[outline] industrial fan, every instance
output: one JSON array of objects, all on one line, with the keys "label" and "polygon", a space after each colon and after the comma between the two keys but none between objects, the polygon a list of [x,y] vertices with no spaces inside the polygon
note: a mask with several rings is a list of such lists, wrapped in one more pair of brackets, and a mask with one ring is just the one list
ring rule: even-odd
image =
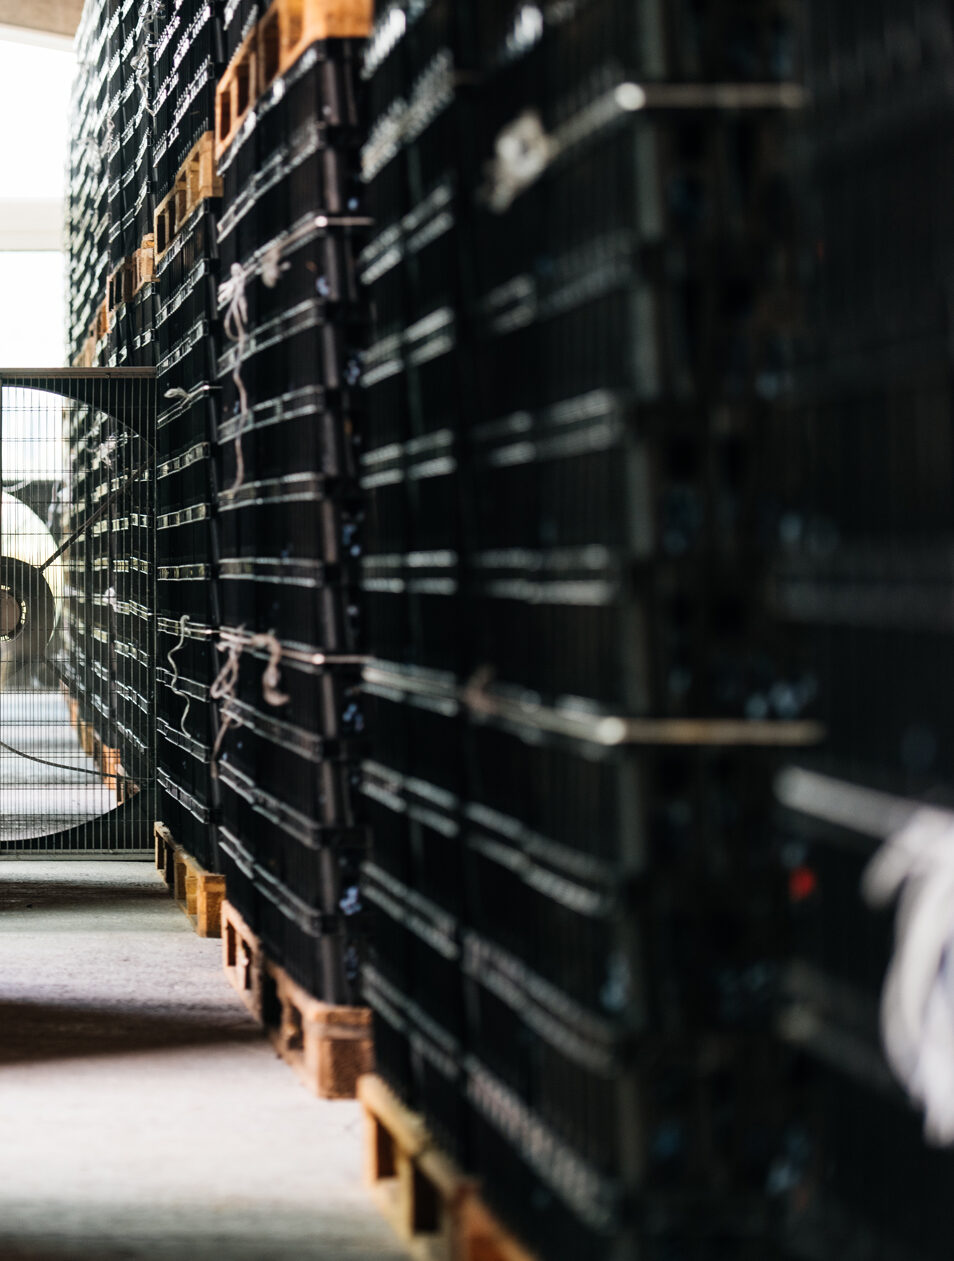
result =
[{"label": "industrial fan", "polygon": [[150,843],[155,774],[154,690],[154,520],[153,509],[155,390],[152,370],[51,370],[47,373],[0,370],[0,852],[0,856],[29,853],[126,852],[145,849]]},{"label": "industrial fan", "polygon": [[19,499],[4,490],[0,502],[0,690],[6,690],[20,671],[43,661],[61,610],[64,585],[64,567],[61,553],[50,531],[36,513]]}]

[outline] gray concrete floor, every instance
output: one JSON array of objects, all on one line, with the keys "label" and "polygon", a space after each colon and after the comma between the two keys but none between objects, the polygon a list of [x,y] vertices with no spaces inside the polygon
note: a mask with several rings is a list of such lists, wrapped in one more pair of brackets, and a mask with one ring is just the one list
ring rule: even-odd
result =
[{"label": "gray concrete floor", "polygon": [[272,1052],[223,979],[219,942],[198,939],[148,862],[0,860],[0,1261],[137,1258],[232,1261],[320,1258],[324,1261],[395,1261],[406,1256],[361,1186],[361,1119],[356,1103],[316,1101]]},{"label": "gray concrete floor", "polygon": [[[76,730],[71,726],[66,698],[60,690],[48,691],[40,689],[31,691],[0,691],[0,737],[6,747],[0,748],[0,847],[16,848],[15,841],[61,831],[105,813],[116,805],[116,794],[105,786],[93,759],[82,750]],[[44,760],[40,762],[16,755],[14,749]]]}]

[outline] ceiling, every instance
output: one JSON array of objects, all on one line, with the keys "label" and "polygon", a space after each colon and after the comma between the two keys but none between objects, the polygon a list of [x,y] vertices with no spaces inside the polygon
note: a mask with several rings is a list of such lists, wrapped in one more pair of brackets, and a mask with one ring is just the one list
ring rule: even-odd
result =
[{"label": "ceiling", "polygon": [[83,0],[0,0],[0,25],[19,27],[29,30],[71,37],[75,34],[83,6]]}]

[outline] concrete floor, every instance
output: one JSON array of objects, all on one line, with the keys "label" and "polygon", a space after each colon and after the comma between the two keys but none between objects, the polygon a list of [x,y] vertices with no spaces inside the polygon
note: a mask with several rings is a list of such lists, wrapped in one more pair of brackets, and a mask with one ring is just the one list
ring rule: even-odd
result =
[{"label": "concrete floor", "polygon": [[111,1261],[115,1258],[323,1261],[397,1260],[406,1256],[360,1185],[362,1122],[356,1103],[316,1101],[273,1053],[222,978],[219,942],[198,939],[148,862],[0,861],[0,1261]]},{"label": "concrete floor", "polygon": [[[66,698],[61,690],[0,691],[0,737],[6,747],[0,748],[0,846],[16,848],[15,841],[61,831],[101,815],[116,805],[116,794],[105,785],[93,759],[82,750],[76,730],[71,725]],[[39,762],[16,756],[15,749],[44,760]]]}]

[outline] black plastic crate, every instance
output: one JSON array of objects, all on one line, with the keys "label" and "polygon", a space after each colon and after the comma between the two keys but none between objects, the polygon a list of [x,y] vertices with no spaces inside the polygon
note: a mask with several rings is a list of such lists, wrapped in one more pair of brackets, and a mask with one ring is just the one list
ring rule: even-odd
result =
[{"label": "black plastic crate", "polygon": [[264,792],[278,798],[292,810],[325,826],[348,827],[355,823],[350,786],[357,775],[354,763],[348,760],[346,751],[336,746],[329,746],[320,738],[230,699],[222,708],[222,718],[229,720],[220,748],[220,762],[235,768],[240,774],[250,779]]},{"label": "black plastic crate", "polygon": [[160,766],[157,777],[159,791],[157,808],[159,820],[167,824],[174,838],[209,871],[220,871],[218,848],[215,842],[213,825],[214,819],[213,812],[184,788]]},{"label": "black plastic crate", "polygon": [[312,561],[285,562],[280,559],[242,559],[224,558],[219,566],[223,624],[247,627],[250,632],[275,634],[282,642],[330,654],[354,654],[362,649],[360,614],[355,590],[339,584],[327,567]]},{"label": "black plastic crate", "polygon": [[236,838],[219,827],[217,831],[217,848],[220,860],[220,869],[226,880],[226,897],[239,913],[253,932],[260,932],[262,897],[257,876],[257,870],[252,856]]},{"label": "black plastic crate", "polygon": [[359,908],[354,915],[327,916],[308,907],[280,883],[258,868],[256,872],[261,914],[260,929],[265,953],[281,965],[292,978],[321,1000],[333,1004],[357,1005],[360,1000],[360,975],[365,949]]},{"label": "black plastic crate", "polygon": [[271,808],[267,794],[260,791],[245,795],[243,779],[220,771],[223,825],[246,845],[260,866],[297,896],[310,908],[328,914],[341,914],[359,909],[360,898],[358,892],[360,866],[368,853],[368,833],[363,828],[296,827],[296,821],[288,808]]},{"label": "black plastic crate", "polygon": [[214,810],[216,788],[211,763],[212,746],[195,736],[183,732],[180,725],[174,725],[158,716],[156,722],[159,765],[166,776],[192,800],[210,812]]},{"label": "black plastic crate", "polygon": [[[327,741],[337,741],[348,747],[356,747],[365,736],[366,726],[358,665],[327,664],[321,654],[295,651],[278,644],[280,651],[276,661],[279,677],[275,688],[284,700],[277,706],[270,704],[266,675],[274,656],[274,646],[246,643],[242,651],[233,696],[244,706]],[[225,662],[220,648],[218,666]]]},{"label": "black plastic crate", "polygon": [[254,469],[260,477],[271,478],[297,473],[319,474],[355,484],[361,425],[351,412],[341,410],[326,394],[322,387],[314,385],[295,390],[282,390],[270,397],[249,399],[249,408],[244,417],[232,414],[220,418],[217,427],[218,442],[215,453],[221,488],[228,489],[237,482],[239,441],[245,468]]},{"label": "black plastic crate", "polygon": [[364,512],[358,497],[337,495],[318,473],[289,473],[279,478],[246,480],[240,486],[223,490],[218,498],[218,531],[222,555],[232,557],[280,556],[284,559],[316,559],[339,568],[347,582],[349,569],[354,571],[362,551]]}]

